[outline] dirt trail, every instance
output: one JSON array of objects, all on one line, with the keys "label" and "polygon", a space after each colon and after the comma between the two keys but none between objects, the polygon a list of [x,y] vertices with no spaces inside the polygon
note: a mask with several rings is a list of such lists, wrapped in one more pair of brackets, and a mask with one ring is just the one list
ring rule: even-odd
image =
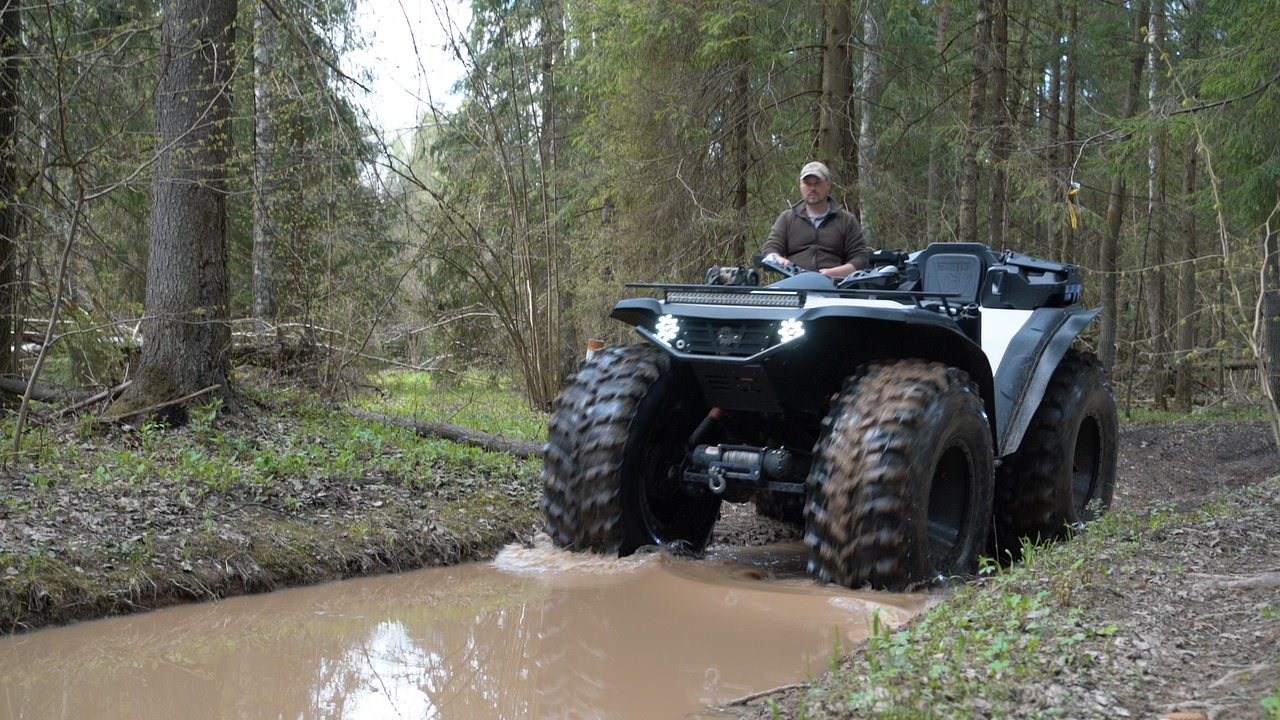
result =
[{"label": "dirt trail", "polygon": [[[1216,503],[1223,510],[1210,519],[1187,520],[1136,538],[1139,553],[1115,568],[1102,558],[1089,583],[1077,588],[1072,601],[1103,623],[1120,628],[1089,667],[1066,668],[1050,683],[1017,689],[1020,708],[999,718],[1040,718],[1047,709],[1065,718],[1160,718],[1174,712],[1211,720],[1272,720],[1260,701],[1280,694],[1280,486],[1270,480],[1280,474],[1280,458],[1265,422],[1249,423],[1207,423],[1121,427],[1119,471],[1114,508],[1146,515],[1171,512],[1188,513]],[[783,718],[863,717],[833,703],[811,700],[802,712],[798,706],[799,692],[778,694]],[[759,702],[734,709],[745,718],[764,720],[777,717],[770,706]],[[974,717],[996,717],[975,706]],[[818,680],[817,687],[832,687],[829,677]],[[1243,498],[1223,499],[1244,490]]]}]

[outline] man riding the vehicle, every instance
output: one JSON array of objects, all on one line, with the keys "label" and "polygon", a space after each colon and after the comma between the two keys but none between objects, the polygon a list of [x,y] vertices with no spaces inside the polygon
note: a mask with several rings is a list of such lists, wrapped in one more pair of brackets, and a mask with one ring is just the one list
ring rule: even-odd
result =
[{"label": "man riding the vehicle", "polygon": [[801,169],[799,186],[803,199],[777,217],[762,250],[766,257],[784,265],[793,264],[835,278],[842,278],[868,266],[870,254],[865,242],[862,227],[854,214],[829,197],[833,183],[829,168],[821,162],[810,162]]}]

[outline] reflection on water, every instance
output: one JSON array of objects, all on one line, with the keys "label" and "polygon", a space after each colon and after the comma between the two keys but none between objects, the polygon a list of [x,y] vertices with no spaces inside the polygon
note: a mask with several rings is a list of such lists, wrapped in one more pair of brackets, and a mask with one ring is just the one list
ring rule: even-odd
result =
[{"label": "reflection on water", "polygon": [[902,622],[923,605],[921,597],[859,593],[816,587],[801,575],[803,550],[794,546],[755,549],[697,562],[652,555],[617,560],[570,554],[544,547],[506,549],[496,562],[351,581],[167,610],[0,639],[0,717],[17,719],[288,718],[678,718],[711,705],[806,678],[808,668],[820,673],[837,640],[864,637],[870,612],[879,607],[891,622]]}]

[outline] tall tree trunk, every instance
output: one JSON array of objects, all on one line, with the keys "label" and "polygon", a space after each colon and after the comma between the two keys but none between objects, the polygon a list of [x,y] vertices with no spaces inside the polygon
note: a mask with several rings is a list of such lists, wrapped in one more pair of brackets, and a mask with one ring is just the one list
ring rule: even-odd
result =
[{"label": "tall tree trunk", "polygon": [[[1062,0],[1053,0],[1050,21],[1057,37],[1053,43],[1055,48],[1048,66],[1048,95],[1045,100],[1045,118],[1047,141],[1046,163],[1048,167],[1048,201],[1051,207],[1061,202],[1070,202],[1062,176],[1060,156],[1064,154],[1059,147],[1062,115],[1062,85],[1063,55],[1061,35],[1056,29],[1062,23],[1063,9]],[[1051,216],[1046,223],[1047,247],[1051,257],[1061,260],[1065,260],[1061,253],[1060,240],[1066,232]]]},{"label": "tall tree trunk", "polygon": [[[853,33],[853,20],[849,12],[849,3],[838,0],[828,0],[822,5],[826,21],[823,26],[821,99],[818,108],[818,149],[837,181],[852,190],[853,179],[856,175],[857,159],[855,152],[857,141],[853,131],[853,64],[849,57],[849,39]],[[852,207],[857,211],[857,201],[853,200]]]},{"label": "tall tree trunk", "polygon": [[1006,212],[1007,202],[1006,192],[1007,170],[1010,154],[1008,139],[1012,123],[1012,115],[1008,98],[1009,77],[1008,30],[1008,15],[1007,0],[992,0],[994,4],[992,22],[992,87],[991,91],[992,125],[991,141],[992,153],[992,166],[989,193],[989,213],[988,244],[997,251],[1005,249]]},{"label": "tall tree trunk", "polygon": [[[1145,276],[1145,292],[1147,299],[1147,330],[1152,339],[1150,373],[1153,386],[1153,395],[1158,409],[1167,410],[1168,358],[1172,350],[1168,332],[1168,319],[1165,267],[1167,259],[1166,244],[1166,224],[1164,220],[1165,197],[1165,135],[1159,128],[1148,135],[1148,196],[1146,230],[1147,234],[1147,265]],[[1148,30],[1150,41],[1147,66],[1148,106],[1153,107],[1161,101],[1163,74],[1159,66],[1162,41],[1163,2],[1158,2],[1150,18]]]},{"label": "tall tree trunk", "polygon": [[734,172],[732,206],[735,227],[730,257],[736,261],[747,258],[749,211],[748,175],[750,166],[751,139],[749,59],[743,57],[734,72],[732,106],[733,125],[732,130],[733,172]]},{"label": "tall tree trunk", "polygon": [[574,300],[573,283],[563,282],[562,275],[572,264],[572,250],[560,218],[562,189],[559,180],[563,172],[561,160],[567,150],[565,108],[559,94],[564,92],[558,75],[565,58],[564,7],[562,0],[548,0],[543,24],[542,65],[542,100],[544,116],[543,141],[544,161],[552,175],[551,184],[544,183],[544,192],[550,189],[546,203],[547,211],[552,214],[551,232],[546,248],[547,260],[548,303],[546,311],[551,327],[548,332],[549,339],[558,337],[558,341],[550,348],[549,368],[558,368],[558,374],[550,376],[550,398],[539,398],[537,402],[548,405],[562,385],[563,380],[577,370],[578,362],[585,351],[585,341],[580,338],[578,327],[571,319]]},{"label": "tall tree trunk", "polygon": [[959,221],[959,240],[963,242],[977,242],[979,238],[978,227],[978,203],[980,187],[980,177],[978,155],[984,135],[982,125],[986,106],[987,82],[990,61],[991,27],[990,0],[979,0],[976,23],[976,40],[973,52],[973,67],[969,103],[968,124],[966,128],[961,170]]},{"label": "tall tree trunk", "polygon": [[[1104,307],[1099,336],[1099,356],[1105,368],[1109,370],[1115,367],[1118,314],[1118,263],[1119,243],[1125,207],[1126,184],[1121,170],[1117,169],[1110,182],[1106,219],[1107,233],[1101,248],[1099,266],[1102,274],[1101,285],[1101,301]],[[1144,39],[1147,25],[1147,6],[1145,0],[1135,9],[1133,45],[1130,66],[1130,74],[1121,114],[1126,119],[1133,117],[1136,112],[1146,58]]]},{"label": "tall tree trunk", "polygon": [[[1201,312],[1204,306],[1200,289],[1197,285],[1198,273],[1203,265],[1198,259],[1198,218],[1194,210],[1198,181],[1198,149],[1196,141],[1191,141],[1186,148],[1183,171],[1181,207],[1185,208],[1182,214],[1182,263],[1180,269],[1178,307],[1178,323],[1176,336],[1175,407],[1183,412],[1190,412],[1194,404],[1195,394],[1195,350],[1199,333]],[[1197,31],[1185,36],[1187,57],[1198,57],[1200,37]],[[1218,353],[1219,363],[1222,356]]]},{"label": "tall tree trunk", "polygon": [[864,234],[868,247],[876,247],[877,224],[874,219],[877,214],[868,208],[875,206],[870,197],[876,192],[879,179],[879,161],[877,156],[878,130],[876,122],[883,84],[880,57],[882,51],[878,16],[880,7],[873,0],[869,0],[862,18],[865,48],[863,56],[860,130],[858,140],[859,196],[859,207]]},{"label": "tall tree trunk", "polygon": [[[942,155],[944,148],[940,133],[933,133],[930,142],[927,173],[926,206],[926,242],[938,241],[942,203],[940,196]],[[949,2],[944,2],[936,19],[937,40],[935,50],[939,60],[943,57],[948,34],[950,7]],[[932,86],[935,106],[941,107],[943,103],[941,85],[935,82]]]},{"label": "tall tree trunk", "polygon": [[541,252],[545,258],[545,285],[540,290],[542,300],[539,318],[534,319],[544,327],[536,333],[538,352],[545,357],[539,366],[537,390],[532,399],[540,407],[549,408],[571,363],[569,358],[577,356],[577,337],[571,322],[567,321],[566,310],[570,301],[568,283],[562,282],[561,272],[569,263],[569,251],[560,217],[560,161],[563,155],[561,87],[559,73],[564,53],[564,7],[561,0],[544,0],[539,31],[542,51],[539,96],[542,124],[539,130],[539,162],[542,174],[539,184],[544,243]]},{"label": "tall tree trunk", "polygon": [[19,286],[17,281],[18,243],[21,224],[18,199],[19,183],[17,172],[17,156],[21,37],[21,6],[19,0],[0,0],[5,3],[0,12],[0,376],[18,373],[18,351],[20,344]]},{"label": "tall tree trunk", "polygon": [[[1070,45],[1066,61],[1067,65],[1063,104],[1063,126],[1065,145],[1065,153],[1060,157],[1069,158],[1071,149],[1075,147],[1076,135],[1075,113],[1076,109],[1078,69],[1079,61],[1075,49],[1079,34],[1079,10],[1076,4],[1072,3],[1068,10],[1068,34]],[[1067,262],[1073,262],[1078,251],[1075,245],[1077,229],[1074,225],[1064,230],[1059,258]],[[1064,168],[1062,179],[1064,191],[1069,193],[1073,190]],[[1064,159],[1063,165],[1069,165]]]},{"label": "tall tree trunk", "polygon": [[[240,409],[229,387],[230,356],[227,187],[231,144],[230,90],[234,60],[232,49],[238,0],[165,0],[162,4],[160,73],[156,96],[156,124],[159,147],[153,191],[143,348],[137,380],[119,403],[120,414],[130,414],[198,392],[221,399],[229,412]],[[159,415],[178,424],[186,421],[182,404],[167,406]]]},{"label": "tall tree trunk", "polygon": [[1182,260],[1179,288],[1175,394],[1175,405],[1181,412],[1190,412],[1193,402],[1193,361],[1198,325],[1198,290],[1196,286],[1196,257],[1198,249],[1197,217],[1191,209],[1196,191],[1197,153],[1194,144],[1188,148],[1184,170],[1183,189],[1183,206],[1189,209],[1184,212]]},{"label": "tall tree trunk", "polygon": [[254,214],[252,264],[253,276],[253,316],[262,319],[276,318],[278,310],[276,295],[278,288],[275,266],[276,229],[272,212],[274,167],[276,136],[274,125],[273,91],[271,84],[279,36],[276,19],[270,13],[265,2],[259,2],[255,9],[254,20],[254,109],[255,127],[253,161],[254,186],[253,190]]}]

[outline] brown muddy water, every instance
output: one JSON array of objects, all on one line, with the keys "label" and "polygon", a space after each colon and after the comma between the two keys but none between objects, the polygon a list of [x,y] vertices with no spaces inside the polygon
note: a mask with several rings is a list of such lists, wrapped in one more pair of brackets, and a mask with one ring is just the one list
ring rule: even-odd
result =
[{"label": "brown muddy water", "polygon": [[821,674],[837,643],[849,644],[865,636],[873,613],[894,625],[923,608],[925,596],[854,592],[817,586],[803,575],[804,553],[800,544],[727,551],[696,562],[655,554],[617,560],[570,554],[543,545],[530,549],[509,547],[493,562],[348,581],[170,609],[0,639],[0,717],[16,719],[333,718],[351,719],[674,718],[717,715],[704,708]]}]

